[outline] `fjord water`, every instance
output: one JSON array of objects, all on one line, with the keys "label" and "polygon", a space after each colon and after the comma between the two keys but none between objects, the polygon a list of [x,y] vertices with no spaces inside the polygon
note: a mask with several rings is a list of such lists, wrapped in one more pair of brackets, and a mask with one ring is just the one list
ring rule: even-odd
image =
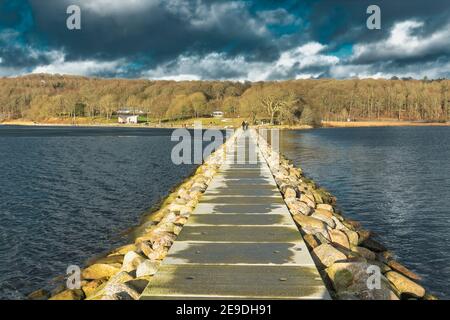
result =
[{"label": "fjord water", "polygon": [[127,237],[123,232],[138,223],[142,214],[195,169],[194,165],[174,165],[171,160],[171,151],[176,142],[171,142],[171,130],[159,129],[38,127],[18,127],[0,126],[0,299],[22,299],[32,291],[49,285],[54,277],[65,274],[68,265],[83,265],[87,260],[125,242]]},{"label": "fjord water", "polygon": [[306,131],[285,131],[281,133],[280,149],[289,158],[302,168],[305,174],[327,189],[338,198],[338,204],[345,215],[358,221],[367,229],[375,232],[380,240],[397,255],[398,260],[423,277],[422,283],[433,293],[444,299],[450,298],[450,152],[450,127],[383,127],[381,128],[362,128],[318,129]]}]

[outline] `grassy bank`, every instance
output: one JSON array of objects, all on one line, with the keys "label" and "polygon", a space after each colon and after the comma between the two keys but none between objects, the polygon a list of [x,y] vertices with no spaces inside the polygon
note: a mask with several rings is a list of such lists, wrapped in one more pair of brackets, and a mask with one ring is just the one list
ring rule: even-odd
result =
[{"label": "grassy bank", "polygon": [[216,128],[237,127],[241,125],[243,118],[197,118],[169,121],[151,121],[147,122],[143,119],[139,119],[139,124],[119,124],[117,118],[115,118],[108,120],[104,118],[97,118],[79,117],[75,119],[67,118],[50,118],[40,121],[36,121],[25,119],[18,119],[1,121],[0,124],[5,125],[39,126],[95,126],[118,127],[134,127],[138,128],[142,127],[153,128],[178,128],[185,127],[189,128],[193,127],[195,122],[200,122],[203,127],[212,128],[212,127]]}]

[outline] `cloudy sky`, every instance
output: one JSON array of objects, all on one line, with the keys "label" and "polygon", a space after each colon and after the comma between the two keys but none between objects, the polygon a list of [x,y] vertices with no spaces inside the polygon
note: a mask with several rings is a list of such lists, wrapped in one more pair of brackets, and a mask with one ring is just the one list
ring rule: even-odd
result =
[{"label": "cloudy sky", "polygon": [[[336,78],[365,77],[386,77],[442,78],[450,76],[450,0],[271,0],[226,1],[221,0],[0,0],[0,76],[15,76],[30,73],[54,73],[92,76],[182,80],[209,79],[249,81],[331,77]],[[370,30],[366,27],[367,7],[376,3],[381,9],[381,30]],[[66,27],[67,7],[74,4],[81,8],[81,30],[70,30]]]}]

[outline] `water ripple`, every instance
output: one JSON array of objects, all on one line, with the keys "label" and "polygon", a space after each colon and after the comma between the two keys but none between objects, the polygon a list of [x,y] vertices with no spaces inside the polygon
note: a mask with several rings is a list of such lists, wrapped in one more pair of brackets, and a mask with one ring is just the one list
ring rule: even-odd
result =
[{"label": "water ripple", "polygon": [[302,167],[307,175],[314,179],[337,196],[339,204],[347,215],[363,223],[366,228],[376,232],[384,243],[398,255],[399,260],[424,277],[425,286],[442,298],[450,298],[450,288],[448,280],[450,276],[450,245],[448,232],[450,228],[450,208],[447,203],[450,198],[450,127],[411,127],[409,128],[367,128],[321,129],[306,131],[288,131],[282,133],[281,150],[298,165]]},{"label": "water ripple", "polygon": [[[52,285],[52,278],[65,273],[67,267],[72,264],[82,265],[89,259],[123,243],[127,239],[120,233],[139,222],[140,216],[184,177],[192,172],[194,166],[174,166],[169,158],[173,144],[170,140],[171,130],[87,128],[42,128],[0,127],[0,239],[0,299],[21,299],[33,290]],[[118,135],[133,137],[119,139]]]}]

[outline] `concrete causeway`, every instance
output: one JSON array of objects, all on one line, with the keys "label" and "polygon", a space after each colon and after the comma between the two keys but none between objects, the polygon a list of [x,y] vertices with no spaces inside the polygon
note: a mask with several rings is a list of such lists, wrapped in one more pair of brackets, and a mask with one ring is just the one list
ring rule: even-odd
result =
[{"label": "concrete causeway", "polygon": [[[322,279],[277,187],[269,168],[254,140],[248,132],[238,134],[234,150],[227,150],[227,159],[211,182],[205,193],[163,261],[159,269],[141,295],[142,299],[330,299]],[[239,154],[246,155],[241,160]]]}]

